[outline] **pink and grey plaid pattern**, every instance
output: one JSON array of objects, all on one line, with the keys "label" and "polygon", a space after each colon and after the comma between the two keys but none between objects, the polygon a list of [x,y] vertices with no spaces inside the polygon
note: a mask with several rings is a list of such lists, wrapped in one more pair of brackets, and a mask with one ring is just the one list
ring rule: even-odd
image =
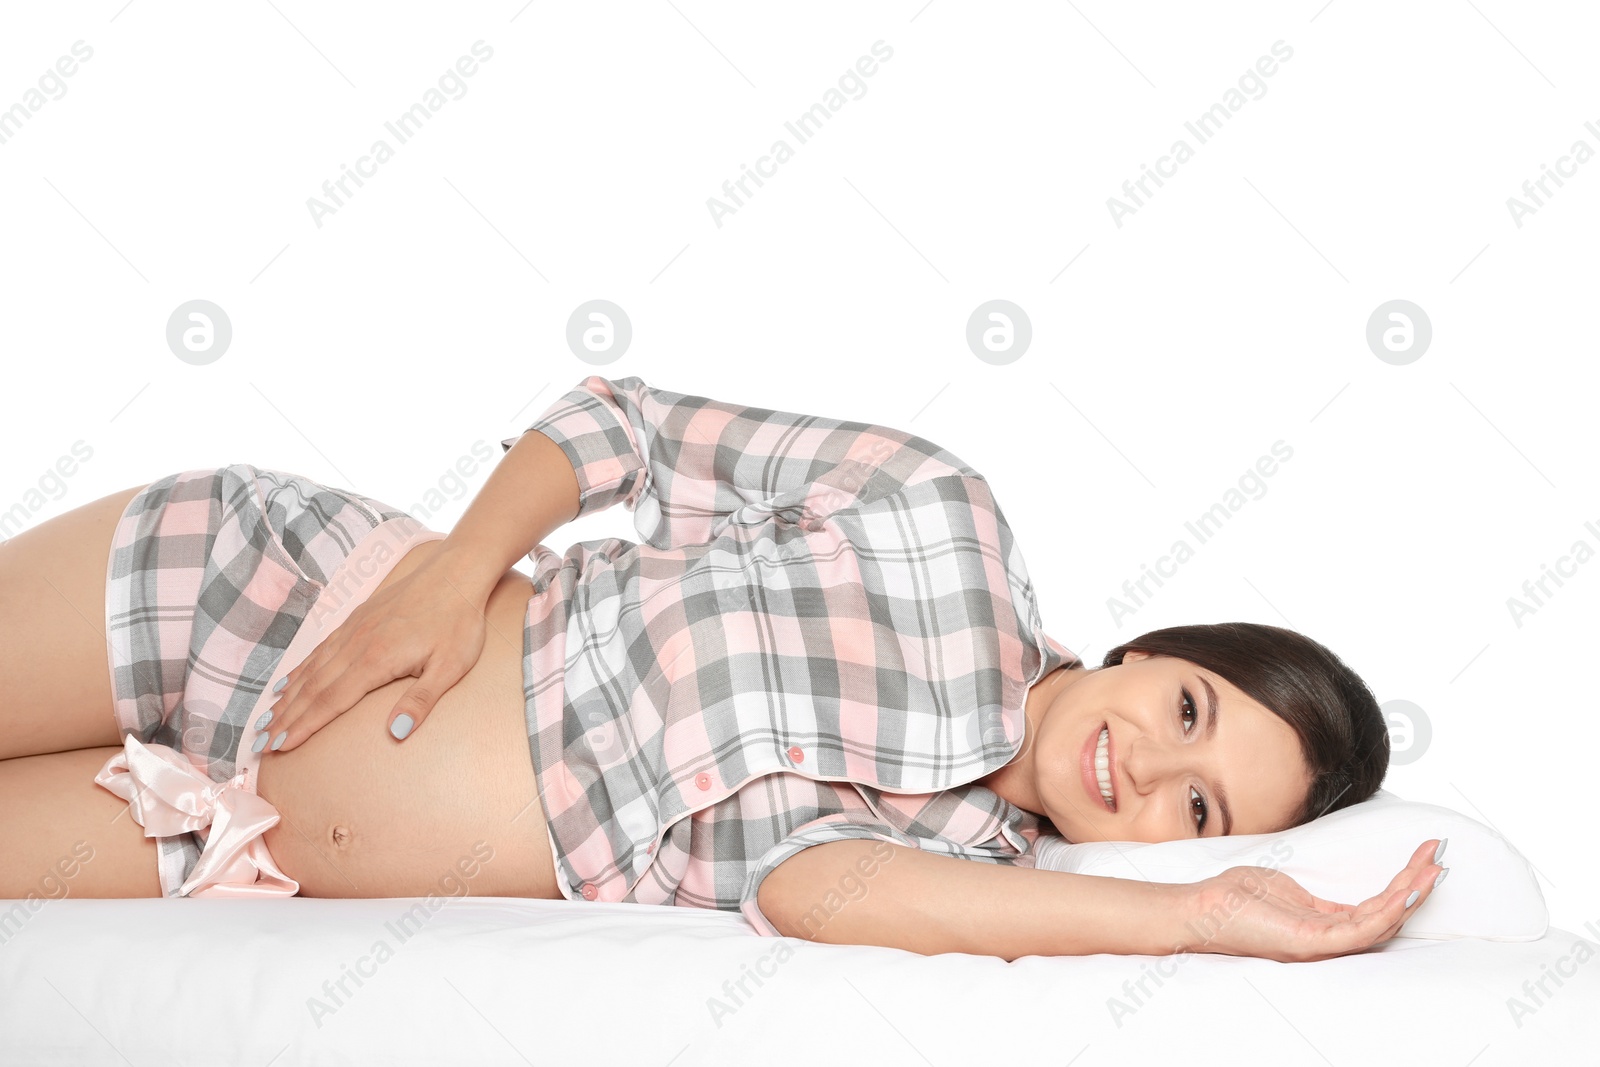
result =
[{"label": "pink and grey plaid pattern", "polygon": [[884,427],[751,407],[591,375],[548,408],[532,426],[559,444],[578,474],[581,517],[622,502],[645,543],[613,538],[577,543],[561,557],[538,545],[525,640],[524,672],[531,751],[566,897],[739,910],[762,934],[777,934],[755,900],[762,879],[786,858],[811,845],[847,838],[875,839],[958,857],[1028,866],[1042,821],[974,782],[1009,761],[1022,744],[1025,691],[1047,673],[1079,658],[1043,633],[1023,557],[985,479],[953,454],[922,438]]},{"label": "pink and grey plaid pattern", "polygon": [[[133,732],[142,743],[164,745],[184,754],[215,782],[232,779],[244,721],[327,580],[353,547],[384,520],[407,514],[371,498],[323,485],[301,476],[242,464],[174,473],[152,483],[131,499],[115,530],[107,564],[106,619],[115,714],[122,738]],[[173,837],[156,838],[163,885],[181,886],[197,863],[210,827]]]}]

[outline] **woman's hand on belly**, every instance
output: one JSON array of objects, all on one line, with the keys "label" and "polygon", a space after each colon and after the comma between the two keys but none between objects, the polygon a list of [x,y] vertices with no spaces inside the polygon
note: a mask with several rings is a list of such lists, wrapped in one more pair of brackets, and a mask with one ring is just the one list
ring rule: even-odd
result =
[{"label": "woman's hand on belly", "polygon": [[261,760],[256,791],[278,809],[281,819],[263,838],[281,870],[301,884],[301,895],[335,897],[423,896],[432,893],[561,898],[529,750],[525,724],[522,667],[522,627],[531,584],[521,573],[510,570],[492,592],[485,610],[488,639],[476,665],[433,706],[429,729],[401,744],[381,728],[386,716],[413,679],[398,679],[373,690],[295,749]]},{"label": "woman's hand on belly", "polygon": [[398,678],[406,681],[397,689],[389,689],[380,728],[402,741],[419,730],[440,699],[467,674],[480,657],[485,645],[485,607],[492,590],[479,588],[439,565],[441,540],[411,548],[366,600],[352,609],[348,617],[318,642],[318,646],[285,676],[284,687],[271,706],[270,745],[261,752],[263,764],[293,750],[378,687]]}]

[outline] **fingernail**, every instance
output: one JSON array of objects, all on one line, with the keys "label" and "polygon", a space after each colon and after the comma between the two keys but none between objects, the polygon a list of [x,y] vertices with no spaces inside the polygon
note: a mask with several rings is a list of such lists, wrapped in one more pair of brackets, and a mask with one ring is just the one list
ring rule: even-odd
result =
[{"label": "fingernail", "polygon": [[273,687],[272,692],[276,693],[282,690],[287,683],[287,675],[284,675]]},{"label": "fingernail", "polygon": [[1445,851],[1446,846],[1449,838],[1445,838],[1440,841],[1432,861],[1436,864],[1439,864]]},{"label": "fingernail", "polygon": [[261,733],[251,747],[254,753],[260,753],[265,747],[269,739],[268,734]]},{"label": "fingernail", "polygon": [[259,731],[265,729],[269,724],[273,717],[274,713],[272,710],[268,710],[257,721],[254,728]]},{"label": "fingernail", "polygon": [[410,732],[414,724],[412,717],[408,714],[402,713],[393,722],[390,727],[391,734],[397,739],[404,739]]},{"label": "fingernail", "polygon": [[1433,884],[1436,889],[1445,879],[1448,873],[1449,868],[1443,868],[1436,877]]},{"label": "fingernail", "polygon": [[287,731],[283,731],[276,736],[271,745],[271,750],[278,751],[286,739]]},{"label": "fingernail", "polygon": [[1417,890],[1413,890],[1406,900],[1404,906],[1407,908],[1411,907],[1416,901],[1421,893]]}]

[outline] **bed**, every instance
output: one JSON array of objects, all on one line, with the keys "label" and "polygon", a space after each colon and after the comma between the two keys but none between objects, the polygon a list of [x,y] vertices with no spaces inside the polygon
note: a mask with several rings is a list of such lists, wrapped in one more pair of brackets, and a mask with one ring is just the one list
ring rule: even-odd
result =
[{"label": "bed", "polygon": [[1301,965],[1215,955],[1000,958],[821,944],[757,936],[738,914],[673,907],[489,897],[377,898],[46,900],[0,936],[0,1059],[9,1064],[585,1064],[934,1064],[1274,1063],[1279,1065],[1600,1063],[1600,959],[1594,958],[1599,922],[1578,933],[1552,928],[1534,941],[1396,939],[1368,953]]}]

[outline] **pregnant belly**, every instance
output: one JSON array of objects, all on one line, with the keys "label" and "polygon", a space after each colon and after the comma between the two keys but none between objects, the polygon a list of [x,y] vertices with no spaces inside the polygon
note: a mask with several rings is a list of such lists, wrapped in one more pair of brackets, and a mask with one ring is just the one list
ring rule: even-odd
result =
[{"label": "pregnant belly", "polygon": [[[256,789],[282,816],[264,835],[265,844],[285,874],[300,883],[301,895],[315,897],[369,897],[445,895],[513,896],[561,899],[525,731],[522,662],[523,621],[533,583],[514,569],[500,579],[486,606],[487,632],[480,660],[458,683],[440,697],[427,719],[402,743],[389,735],[385,724],[394,705],[416,678],[406,676],[375,689],[291,752],[262,753]],[[413,570],[443,545],[436,540],[413,547],[376,588],[379,592]]]}]

